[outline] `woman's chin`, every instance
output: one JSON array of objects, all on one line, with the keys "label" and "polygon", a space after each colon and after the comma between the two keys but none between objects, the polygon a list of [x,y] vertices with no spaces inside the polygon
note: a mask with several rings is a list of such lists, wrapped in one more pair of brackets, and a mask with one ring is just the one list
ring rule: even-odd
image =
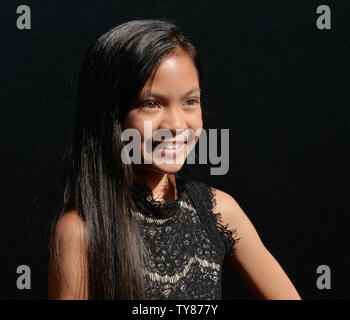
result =
[{"label": "woman's chin", "polygon": [[178,163],[168,164],[164,163],[162,164],[152,164],[152,166],[156,169],[165,173],[175,173],[179,171],[182,168],[183,164]]}]

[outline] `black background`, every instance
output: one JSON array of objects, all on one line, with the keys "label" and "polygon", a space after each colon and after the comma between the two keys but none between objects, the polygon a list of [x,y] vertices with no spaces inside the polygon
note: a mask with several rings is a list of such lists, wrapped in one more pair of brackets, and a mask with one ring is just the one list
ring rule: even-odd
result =
[{"label": "black background", "polygon": [[[0,44],[1,150],[0,299],[47,299],[48,225],[56,210],[59,193],[59,180],[64,153],[69,143],[75,111],[77,77],[82,60],[90,43],[114,25],[133,19],[150,18],[166,18],[175,21],[199,49],[204,63],[203,100],[207,111],[204,118],[206,128],[230,128],[230,170],[225,176],[210,176],[209,165],[199,166],[207,183],[232,195],[251,220],[265,245],[285,270],[303,299],[348,299],[350,262],[348,241],[350,199],[349,144],[350,140],[349,39],[350,5],[349,1],[227,1],[22,1],[0,1],[1,40]],[[231,268],[225,264],[223,275],[223,299],[252,299],[252,295]],[[23,264],[30,266],[32,274],[32,289],[19,291],[16,286],[16,268]],[[31,7],[32,30],[18,30],[16,7],[23,4]],[[331,7],[331,30],[318,30],[316,8],[323,3]],[[331,268],[331,290],[319,290],[316,285],[317,267],[324,264]]]}]

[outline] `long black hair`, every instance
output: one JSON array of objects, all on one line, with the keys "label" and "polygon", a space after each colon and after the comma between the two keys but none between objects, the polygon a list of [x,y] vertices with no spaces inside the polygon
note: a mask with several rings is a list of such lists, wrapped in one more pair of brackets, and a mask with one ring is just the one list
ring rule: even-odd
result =
[{"label": "long black hair", "polygon": [[[79,81],[77,113],[66,165],[67,170],[60,209],[52,225],[52,233],[55,224],[62,215],[71,210],[76,210],[86,225],[88,236],[89,299],[147,299],[143,279],[145,254],[137,225],[130,212],[135,206],[131,196],[132,188],[135,176],[132,166],[121,162],[121,151],[124,146],[121,137],[125,115],[136,102],[142,89],[148,80],[152,78],[163,59],[172,54],[175,49],[181,49],[191,57],[201,79],[201,71],[199,55],[196,49],[173,22],[162,20],[133,20],[114,27],[98,38],[90,47],[82,64]],[[54,256],[56,263],[59,259],[57,243],[51,243],[50,254]]]}]

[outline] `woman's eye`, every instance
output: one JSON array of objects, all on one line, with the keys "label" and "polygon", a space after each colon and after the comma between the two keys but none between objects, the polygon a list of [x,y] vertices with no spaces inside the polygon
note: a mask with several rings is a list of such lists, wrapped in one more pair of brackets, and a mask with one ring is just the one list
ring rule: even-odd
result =
[{"label": "woman's eye", "polygon": [[158,104],[158,103],[154,101],[150,101],[148,102],[144,102],[140,104],[140,107],[143,107],[153,109],[157,108]]},{"label": "woman's eye", "polygon": [[194,106],[200,103],[199,102],[197,99],[192,98],[187,100],[186,99],[186,104],[187,102],[189,106]]},{"label": "woman's eye", "polygon": [[[139,104],[140,107],[148,109],[154,109],[159,108],[159,106],[158,102],[154,101],[147,101]],[[186,99],[185,104],[186,104],[191,107],[193,107],[200,103],[197,99],[192,98],[187,100]]]}]

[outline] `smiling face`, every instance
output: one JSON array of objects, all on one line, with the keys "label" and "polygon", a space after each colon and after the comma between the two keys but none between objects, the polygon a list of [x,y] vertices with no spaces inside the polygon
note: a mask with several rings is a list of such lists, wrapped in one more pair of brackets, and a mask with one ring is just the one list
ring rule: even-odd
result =
[{"label": "smiling face", "polygon": [[[125,119],[124,128],[132,128],[137,129],[141,136],[141,155],[142,159],[150,159],[153,152],[153,159],[151,164],[138,164],[138,168],[165,173],[174,173],[180,170],[183,165],[186,158],[198,140],[198,136],[194,136],[193,133],[198,133],[203,126],[202,117],[202,112],[200,102],[200,89],[198,72],[191,58],[183,50],[176,50],[169,56],[164,59],[154,76],[149,96],[146,96],[150,84],[149,79],[141,92],[137,105],[128,112]],[[163,143],[160,145],[152,144],[151,140],[157,137],[156,132],[160,133],[168,130],[169,136],[158,136],[158,140],[170,141],[169,145]],[[145,121],[152,125],[151,132],[151,136],[147,135],[145,128]],[[150,152],[145,151],[145,143],[151,147]],[[163,163],[156,159],[164,159]],[[180,143],[185,140],[189,143]],[[175,145],[175,139],[179,144]]]}]

